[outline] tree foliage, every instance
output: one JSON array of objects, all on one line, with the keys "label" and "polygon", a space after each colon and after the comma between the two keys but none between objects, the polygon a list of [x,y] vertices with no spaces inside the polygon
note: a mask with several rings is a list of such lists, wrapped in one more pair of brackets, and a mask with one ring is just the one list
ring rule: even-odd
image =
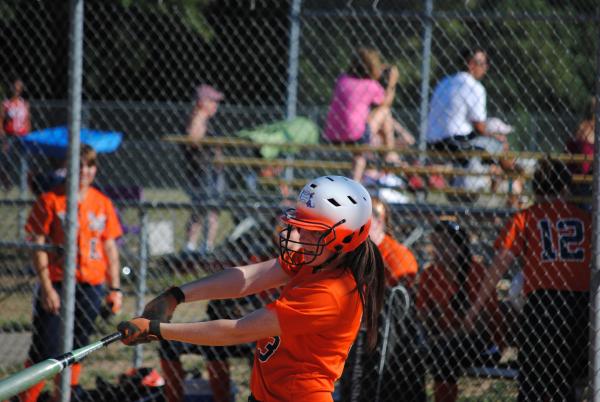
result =
[{"label": "tree foliage", "polygon": [[173,9],[182,10],[182,14],[186,17],[182,20],[186,26],[200,34],[205,41],[210,41],[214,35],[214,30],[204,15],[203,10],[216,0],[155,0],[151,1],[145,0],[121,0],[121,4],[126,7],[136,6],[152,12],[159,12],[168,15]]}]

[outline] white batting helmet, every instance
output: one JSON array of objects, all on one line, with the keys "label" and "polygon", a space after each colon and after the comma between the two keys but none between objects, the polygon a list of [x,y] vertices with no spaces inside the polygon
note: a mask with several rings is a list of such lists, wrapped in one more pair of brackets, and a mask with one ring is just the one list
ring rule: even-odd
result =
[{"label": "white batting helmet", "polygon": [[[284,224],[290,225],[312,231],[324,232],[316,245],[316,251],[309,253],[314,259],[326,248],[337,253],[352,251],[364,242],[368,236],[371,223],[372,207],[370,195],[360,183],[342,176],[324,176],[313,180],[306,185],[299,194],[295,208],[287,210],[281,218]],[[289,239],[289,230],[283,230],[280,235],[280,247],[282,255],[286,261],[291,260],[290,253],[297,252],[289,248],[290,243],[294,243],[302,247],[303,244]],[[305,259],[310,255],[304,255]]]}]

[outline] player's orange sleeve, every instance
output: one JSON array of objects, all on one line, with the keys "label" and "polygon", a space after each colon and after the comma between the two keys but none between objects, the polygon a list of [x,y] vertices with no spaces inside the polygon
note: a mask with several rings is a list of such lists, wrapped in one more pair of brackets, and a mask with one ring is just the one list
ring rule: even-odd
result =
[{"label": "player's orange sleeve", "polygon": [[524,249],[525,242],[524,233],[526,218],[526,211],[523,211],[516,214],[505,227],[495,242],[494,247],[497,250],[510,250],[515,255],[520,255]]},{"label": "player's orange sleeve", "polygon": [[324,329],[329,329],[339,323],[340,311],[339,305],[334,295],[326,289],[321,288],[318,286],[301,286],[290,290],[284,297],[267,306],[277,314],[282,333],[293,335],[313,334]]},{"label": "player's orange sleeve", "polygon": [[386,235],[378,247],[382,255],[385,265],[386,270],[385,273],[387,286],[395,286],[403,278],[407,278],[414,279],[418,271],[418,264],[416,259],[410,249],[398,242],[390,236]]},{"label": "player's orange sleeve", "polygon": [[106,208],[107,220],[106,227],[102,235],[103,239],[116,239],[122,235],[122,229],[114,206],[110,199],[106,199]]},{"label": "player's orange sleeve", "polygon": [[49,194],[44,194],[38,198],[33,206],[25,226],[25,231],[32,234],[41,235],[48,235],[50,232],[50,226],[54,218],[50,205],[50,198]]}]

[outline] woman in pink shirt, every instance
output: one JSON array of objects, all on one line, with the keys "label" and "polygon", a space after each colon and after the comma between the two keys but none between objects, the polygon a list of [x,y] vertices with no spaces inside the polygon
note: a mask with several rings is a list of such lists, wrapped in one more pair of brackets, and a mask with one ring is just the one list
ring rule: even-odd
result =
[{"label": "woman in pink shirt", "polygon": [[[396,66],[391,67],[387,87],[383,88],[379,81],[384,70],[379,53],[375,49],[359,48],[347,72],[338,77],[329,111],[325,128],[325,137],[334,144],[376,144],[373,135],[382,135],[385,145],[392,150],[394,143],[394,122],[390,108],[395,95],[395,89],[398,79],[398,70]],[[366,159],[364,154],[360,154],[354,157],[354,179],[360,182],[366,165]]]}]

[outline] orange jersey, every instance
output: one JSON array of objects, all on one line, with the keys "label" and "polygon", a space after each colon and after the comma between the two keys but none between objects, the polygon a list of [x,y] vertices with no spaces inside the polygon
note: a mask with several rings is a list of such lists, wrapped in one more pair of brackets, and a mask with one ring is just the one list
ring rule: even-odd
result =
[{"label": "orange jersey", "polygon": [[299,401],[315,402],[320,401],[331,401],[335,382],[341,375],[349,350],[357,335],[360,326],[363,309],[353,276],[349,271],[331,270],[326,269],[314,273],[311,267],[293,269],[280,259],[279,263],[286,272],[292,276],[291,280],[283,289],[279,299],[266,307],[277,313],[281,331],[281,336],[258,340],[251,381],[251,391],[256,399],[264,402]]},{"label": "orange jersey", "polygon": [[500,250],[509,250],[516,256],[522,258],[524,281],[524,293],[527,294],[537,289],[580,291],[588,291],[590,286],[591,252],[592,231],[591,226],[592,219],[591,214],[570,203],[560,200],[554,200],[536,204],[516,214],[505,228],[495,243],[495,249]]},{"label": "orange jersey", "polygon": [[405,246],[397,241],[392,237],[386,234],[383,240],[378,246],[378,248],[383,258],[385,266],[385,274],[387,286],[396,286],[401,278],[407,278],[414,279],[418,271],[418,263],[412,252]]},{"label": "orange jersey", "polygon": [[[105,281],[107,266],[107,259],[104,248],[104,242],[109,239],[114,239],[122,235],[122,230],[112,203],[110,199],[94,188],[90,188],[84,200],[79,202],[78,211],[78,226],[77,239],[78,245],[76,275],[77,282],[98,285]],[[64,186],[60,186],[40,196],[34,205],[27,221],[25,229],[28,233],[46,236],[48,244],[64,245],[65,239],[65,225],[67,202]],[[54,252],[49,252],[49,271],[51,281],[62,281],[64,256]]]},{"label": "orange jersey", "polygon": [[[432,265],[425,269],[421,274],[418,281],[418,288],[416,300],[416,308],[425,315],[432,318],[436,321],[436,329],[442,332],[452,329],[460,329],[462,324],[462,319],[456,312],[452,306],[451,300],[459,290],[459,284],[453,281],[448,280],[442,266]],[[476,299],[484,277],[486,269],[475,262],[471,262],[471,267],[465,284],[467,293],[468,300],[472,305]],[[491,297],[489,302],[484,309],[487,311],[492,311],[497,302]]]}]

